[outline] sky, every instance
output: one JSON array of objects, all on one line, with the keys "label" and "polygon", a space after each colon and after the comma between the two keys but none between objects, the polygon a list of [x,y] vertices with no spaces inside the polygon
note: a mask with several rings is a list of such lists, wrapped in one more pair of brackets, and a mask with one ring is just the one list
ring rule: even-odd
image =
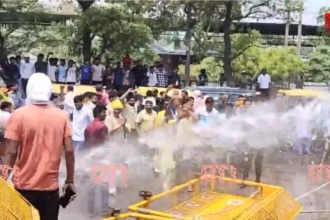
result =
[{"label": "sky", "polygon": [[[330,7],[330,1],[328,0],[305,0],[304,6],[303,21],[302,23],[305,25],[317,25],[317,18],[319,10],[323,7]],[[268,18],[270,19],[260,20],[259,21],[259,22],[266,23],[284,23],[284,21],[279,20],[272,18]],[[298,13],[295,13],[293,16],[294,21],[297,21],[298,19]],[[243,21],[250,22],[256,22],[256,20],[252,19],[246,19]]]}]

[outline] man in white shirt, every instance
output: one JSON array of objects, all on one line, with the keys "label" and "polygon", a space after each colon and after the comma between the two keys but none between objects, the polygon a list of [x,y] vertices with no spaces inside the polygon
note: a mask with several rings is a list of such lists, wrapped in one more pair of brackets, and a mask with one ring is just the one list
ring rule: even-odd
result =
[{"label": "man in white shirt", "polygon": [[96,58],[93,65],[92,66],[92,84],[94,85],[103,84],[102,81],[103,83],[103,78],[105,71],[105,67],[101,64],[100,63],[100,59],[98,58]]},{"label": "man in white shirt", "polygon": [[67,88],[67,92],[64,98],[64,108],[66,112],[71,115],[73,112],[75,107],[74,100],[75,95],[74,92],[74,87],[72,85],[68,85]]},{"label": "man in white shirt", "polygon": [[66,83],[69,84],[73,85],[76,84],[77,80],[77,76],[78,74],[76,66],[73,60],[69,60],[68,63],[68,67],[66,71]]},{"label": "man in white shirt", "polygon": [[154,66],[150,66],[149,71],[147,74],[148,80],[148,86],[151,87],[155,87],[158,82],[157,80],[157,76],[155,72],[154,71]]},{"label": "man in white shirt", "polygon": [[89,123],[91,123],[94,119],[93,114],[91,109],[83,105],[83,97],[81,96],[77,96],[75,97],[74,98],[74,103],[75,107],[73,111],[72,120],[72,135],[73,147],[75,152],[79,150],[84,148],[85,137],[84,133]]},{"label": "man in white shirt", "polygon": [[265,69],[262,69],[261,73],[258,77],[258,88],[262,95],[266,98],[270,97],[269,96],[269,91],[271,82],[271,78],[270,76]]},{"label": "man in white shirt", "polygon": [[56,59],[54,58],[50,58],[49,61],[47,69],[47,73],[49,77],[52,82],[52,83],[56,83],[57,82],[56,77],[57,66],[56,65]]},{"label": "man in white shirt", "polygon": [[205,121],[209,121],[211,119],[209,118],[218,119],[220,118],[220,114],[214,107],[214,99],[211,97],[207,97],[205,101],[205,106],[198,107],[196,110],[196,113],[199,120]]},{"label": "man in white shirt", "polygon": [[0,106],[0,130],[4,131],[7,127],[7,124],[11,115],[13,108],[13,106],[11,102],[3,101]]},{"label": "man in white shirt", "polygon": [[24,93],[26,94],[26,88],[28,80],[35,72],[35,67],[34,63],[32,63],[31,64],[30,59],[27,55],[25,58],[25,61],[21,63],[20,70],[21,77],[22,81],[22,85]]},{"label": "man in white shirt", "polygon": [[312,141],[313,128],[312,117],[313,119],[312,113],[312,109],[307,106],[306,105],[305,100],[301,100],[299,105],[295,108],[294,112],[296,113],[295,123],[296,129],[296,138],[294,142],[293,148],[297,151],[298,155],[302,155],[305,152],[310,155],[310,149]]}]

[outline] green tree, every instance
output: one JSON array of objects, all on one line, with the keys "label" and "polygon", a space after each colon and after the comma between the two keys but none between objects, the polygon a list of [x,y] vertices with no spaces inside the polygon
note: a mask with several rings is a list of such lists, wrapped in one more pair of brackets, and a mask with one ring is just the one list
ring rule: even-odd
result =
[{"label": "green tree", "polygon": [[[203,59],[200,64],[194,64],[190,65],[191,73],[191,78],[192,80],[196,80],[199,74],[201,69],[205,69],[206,70],[210,81],[215,81],[219,80],[220,74],[222,72],[223,72],[221,65],[220,66],[215,57],[207,57]],[[179,68],[180,75],[184,76],[183,75],[185,68],[185,66],[184,65],[180,65]]]},{"label": "green tree", "polygon": [[255,79],[262,69],[266,69],[274,81],[281,80],[285,80],[291,77],[296,74],[304,73],[306,70],[306,65],[296,54],[295,48],[283,48],[271,47],[267,48],[253,47],[246,51],[233,62],[233,68],[235,75],[240,75],[240,73],[245,73],[251,80]]},{"label": "green tree", "polygon": [[315,52],[310,55],[308,69],[304,75],[304,80],[306,81],[319,82],[323,82],[328,84],[330,81],[330,47],[326,46],[321,46],[317,48]]},{"label": "green tree", "polygon": [[2,25],[0,29],[0,60],[6,57],[8,53],[16,52],[24,46],[26,47],[30,45],[27,44],[34,44],[28,39],[31,37],[31,33],[35,31],[35,26],[33,22],[36,17],[36,12],[40,11],[42,8],[38,3],[38,1],[32,0],[23,0],[21,1],[0,1],[0,24]]},{"label": "green tree", "polygon": [[[127,53],[130,53],[141,48],[147,48],[153,41],[151,29],[144,23],[144,19],[141,15],[132,13],[129,8],[122,4],[110,4],[103,7],[93,7],[86,11],[83,16],[80,16],[70,25],[63,26],[60,32],[67,43],[69,47],[70,54],[78,55],[82,55],[83,51],[83,39],[83,35],[86,25],[90,30],[90,39],[92,43],[91,54],[93,56],[99,56],[107,54],[115,59],[119,59]],[[88,59],[88,57],[85,53],[83,58]]]}]

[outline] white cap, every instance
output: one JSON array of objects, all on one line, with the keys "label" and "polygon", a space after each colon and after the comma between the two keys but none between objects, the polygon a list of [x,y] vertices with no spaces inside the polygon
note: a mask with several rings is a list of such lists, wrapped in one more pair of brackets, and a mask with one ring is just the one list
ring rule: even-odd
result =
[{"label": "white cap", "polygon": [[200,90],[195,90],[193,93],[193,94],[195,98],[201,96],[202,94]]}]

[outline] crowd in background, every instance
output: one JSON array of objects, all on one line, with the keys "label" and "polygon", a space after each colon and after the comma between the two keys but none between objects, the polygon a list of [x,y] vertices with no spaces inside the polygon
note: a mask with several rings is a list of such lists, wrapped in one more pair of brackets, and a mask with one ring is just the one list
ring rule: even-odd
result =
[{"label": "crowd in background", "polygon": [[[128,54],[120,61],[113,64],[102,64],[100,58],[95,58],[92,62],[88,61],[78,64],[72,60],[59,59],[55,57],[51,53],[46,56],[43,54],[38,54],[36,62],[31,62],[30,57],[27,55],[22,58],[21,56],[11,57],[0,65],[0,73],[2,78],[6,85],[17,85],[21,91],[22,94],[20,98],[25,98],[26,86],[29,78],[36,72],[47,74],[53,83],[66,84],[95,85],[99,84],[113,88],[117,90],[130,87],[134,88],[142,86],[159,87],[166,87],[174,84],[177,88],[181,88],[182,84],[178,69],[174,69],[173,71],[166,72],[162,63],[156,61],[154,65],[148,66],[139,61],[133,61]],[[205,70],[202,70],[199,77],[203,86],[207,80],[207,75]]]}]

